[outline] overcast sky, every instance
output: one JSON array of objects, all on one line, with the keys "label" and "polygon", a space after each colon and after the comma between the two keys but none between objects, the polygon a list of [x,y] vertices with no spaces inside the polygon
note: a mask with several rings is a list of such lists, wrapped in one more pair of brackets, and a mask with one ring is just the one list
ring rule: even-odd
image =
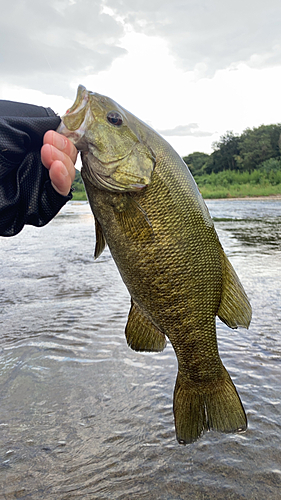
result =
[{"label": "overcast sky", "polygon": [[0,98],[34,103],[51,107],[61,115],[73,103],[79,82],[89,89],[109,96],[160,132],[182,156],[195,151],[211,152],[213,142],[230,129],[238,134],[248,127],[281,122],[281,0],[275,0],[146,0],[0,0]]}]

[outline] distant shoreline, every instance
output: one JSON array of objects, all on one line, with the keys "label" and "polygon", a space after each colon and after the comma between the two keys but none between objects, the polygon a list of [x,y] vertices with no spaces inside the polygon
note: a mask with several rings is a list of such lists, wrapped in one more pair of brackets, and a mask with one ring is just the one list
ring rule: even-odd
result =
[{"label": "distant shoreline", "polygon": [[[259,196],[252,196],[238,197],[212,198],[204,198],[204,200],[211,200],[220,201],[218,200],[227,201],[246,201],[250,200],[254,201],[271,200],[277,200],[275,201],[281,200],[281,194],[275,194],[277,195]],[[83,193],[82,197],[75,197],[75,191],[73,194],[73,201],[87,201],[86,193],[83,192]]]},{"label": "distant shoreline", "polygon": [[204,200],[225,201],[252,201],[273,200],[273,201],[276,200],[276,201],[281,200],[281,194],[277,194],[279,195],[258,196],[254,196],[236,197],[216,198],[204,198]]}]

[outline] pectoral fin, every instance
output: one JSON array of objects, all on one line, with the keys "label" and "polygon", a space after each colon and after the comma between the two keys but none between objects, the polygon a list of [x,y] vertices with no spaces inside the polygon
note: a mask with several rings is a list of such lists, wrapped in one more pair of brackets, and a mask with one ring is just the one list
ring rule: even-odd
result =
[{"label": "pectoral fin", "polygon": [[95,260],[96,259],[100,256],[104,249],[106,245],[106,241],[104,236],[102,228],[97,219],[95,217],[96,242],[94,256]]},{"label": "pectoral fin", "polygon": [[123,231],[128,238],[135,239],[139,242],[146,242],[153,239],[154,235],[152,226],[146,213],[135,199],[128,194],[120,194],[113,197],[112,201],[114,208],[115,215],[117,223],[121,225]]},{"label": "pectoral fin", "polygon": [[146,317],[138,306],[132,301],[131,307],[125,331],[125,333],[128,345],[135,351],[139,351],[158,352],[163,351],[166,345],[166,339],[164,334]]},{"label": "pectoral fin", "polygon": [[223,274],[223,283],[221,301],[219,309],[217,314],[224,323],[231,328],[236,328],[240,326],[248,328],[251,320],[252,310],[248,298],[240,281],[236,273],[221,247],[221,255]]}]

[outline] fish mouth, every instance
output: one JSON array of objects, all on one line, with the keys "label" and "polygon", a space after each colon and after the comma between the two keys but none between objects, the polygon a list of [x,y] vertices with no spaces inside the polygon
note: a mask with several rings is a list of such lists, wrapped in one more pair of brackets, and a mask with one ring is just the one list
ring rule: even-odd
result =
[{"label": "fish mouth", "polygon": [[88,145],[84,137],[86,129],[85,128],[85,123],[87,118],[87,114],[84,120],[79,128],[75,130],[70,130],[66,125],[64,121],[64,117],[63,116],[61,122],[56,131],[62,135],[63,135],[69,139],[74,145],[78,151],[84,152],[88,152]]},{"label": "fish mouth", "polygon": [[84,138],[86,127],[87,120],[90,113],[90,109],[88,109],[87,104],[89,100],[89,93],[83,85],[79,85],[77,92],[76,98],[73,104],[66,112],[61,118],[61,122],[58,128],[57,127],[57,132],[69,138],[79,151],[88,151],[88,146]]},{"label": "fish mouth", "polygon": [[71,115],[78,112],[85,107],[89,99],[89,93],[87,90],[83,85],[79,85],[77,91],[76,97],[74,102],[72,106],[67,110],[64,116]]}]

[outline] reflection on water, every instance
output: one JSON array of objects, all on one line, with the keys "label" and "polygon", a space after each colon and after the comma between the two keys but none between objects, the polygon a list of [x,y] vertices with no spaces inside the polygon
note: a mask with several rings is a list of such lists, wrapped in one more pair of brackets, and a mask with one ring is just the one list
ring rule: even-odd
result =
[{"label": "reflection on water", "polygon": [[250,429],[243,435],[224,435],[210,432],[194,444],[184,447],[178,445],[175,439],[172,408],[172,397],[176,371],[176,359],[170,344],[162,354],[135,353],[126,346],[124,329],[129,308],[129,297],[107,248],[97,262],[93,260],[94,238],[93,223],[88,204],[69,203],[49,225],[41,229],[28,227],[17,237],[0,239],[1,280],[0,311],[1,330],[0,361],[1,388],[0,425],[0,499],[29,499],[178,499],[280,499],[281,477],[280,441],[281,429],[281,331],[280,285],[281,277],[281,201],[233,201],[209,201],[208,205],[224,248],[243,282],[252,303],[254,313],[250,330],[230,330],[218,320],[218,337],[221,356],[237,387],[248,415]]}]

